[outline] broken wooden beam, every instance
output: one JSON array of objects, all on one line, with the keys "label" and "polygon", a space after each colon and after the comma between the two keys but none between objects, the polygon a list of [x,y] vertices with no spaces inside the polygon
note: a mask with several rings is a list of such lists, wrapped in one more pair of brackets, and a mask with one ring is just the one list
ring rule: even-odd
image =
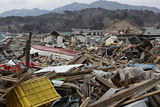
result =
[{"label": "broken wooden beam", "polygon": [[101,84],[103,84],[101,85],[108,89],[111,88],[117,88],[117,87],[106,80],[101,77],[97,75],[96,76],[96,80]]},{"label": "broken wooden beam", "polygon": [[88,104],[91,99],[90,97],[87,97],[80,106],[81,107],[87,107]]},{"label": "broken wooden beam", "polygon": [[152,79],[146,80],[140,83],[136,83],[132,86],[127,89],[122,89],[124,90],[120,91],[113,95],[105,98],[101,100],[98,100],[93,103],[88,105],[90,107],[98,107],[96,106],[100,107],[109,106],[113,103],[119,101],[119,100],[127,98],[131,95],[132,95],[138,91],[143,87],[149,87],[151,83],[152,84],[156,82],[158,85],[160,82],[160,77],[156,77],[158,78],[154,78]]},{"label": "broken wooden beam", "polygon": [[0,76],[0,80],[8,81],[16,83],[17,81],[18,83],[18,79],[17,78],[13,78],[8,76]]},{"label": "broken wooden beam", "polygon": [[145,98],[148,98],[149,97],[160,93],[160,90],[159,90],[152,92],[142,96],[138,97],[134,99],[132,99],[122,103],[122,104],[119,105],[122,106],[138,101],[141,100]]}]

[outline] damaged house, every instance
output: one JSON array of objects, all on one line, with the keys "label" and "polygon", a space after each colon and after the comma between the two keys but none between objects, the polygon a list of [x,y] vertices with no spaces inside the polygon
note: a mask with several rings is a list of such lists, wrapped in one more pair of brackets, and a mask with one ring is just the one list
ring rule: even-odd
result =
[{"label": "damaged house", "polygon": [[56,31],[53,31],[49,34],[44,35],[41,39],[41,42],[47,43],[51,42],[56,39],[59,38],[57,37],[61,35]]}]

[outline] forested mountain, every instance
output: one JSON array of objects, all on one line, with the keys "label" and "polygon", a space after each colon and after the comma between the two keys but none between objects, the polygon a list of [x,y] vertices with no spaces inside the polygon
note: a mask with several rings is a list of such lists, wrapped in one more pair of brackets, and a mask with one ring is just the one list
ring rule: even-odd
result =
[{"label": "forested mountain", "polygon": [[92,9],[86,9],[78,11],[72,11],[74,12],[69,11],[65,11],[64,14],[54,13],[45,14],[40,16],[31,17],[19,17],[11,16],[13,17],[0,18],[0,29],[5,32],[9,31],[10,32],[27,32],[32,31],[35,33],[45,33],[49,32],[53,30],[70,30],[73,28],[84,28],[97,29],[102,29],[106,28],[116,21],[119,20],[123,20],[128,19],[135,23],[136,24],[142,27],[145,26],[153,26],[159,23],[160,23],[160,13],[153,13],[155,12],[144,10],[146,11],[132,10],[108,10],[100,8],[94,8]]},{"label": "forested mountain", "polygon": [[96,1],[95,1],[89,4],[75,2],[55,9],[51,11],[49,10],[40,9],[36,8],[32,9],[16,9],[8,11],[1,13],[0,12],[0,17],[15,16],[23,16],[21,17],[28,16],[40,16],[38,15],[46,14],[51,12],[56,13],[63,13],[65,11],[74,11],[90,8],[101,8],[109,10],[122,10],[126,9],[131,10],[147,10],[152,11],[156,13],[160,13],[160,9],[159,8],[144,6],[139,6],[124,4],[117,2],[110,1],[104,0],[98,0]]}]

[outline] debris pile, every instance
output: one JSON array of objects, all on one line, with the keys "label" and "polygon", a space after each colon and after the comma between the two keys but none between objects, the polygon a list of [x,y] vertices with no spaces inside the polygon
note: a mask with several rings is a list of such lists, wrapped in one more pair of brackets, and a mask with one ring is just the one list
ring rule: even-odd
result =
[{"label": "debris pile", "polygon": [[[77,40],[73,42],[72,37],[66,36],[62,37],[58,35],[53,39],[55,42],[58,37],[56,45],[52,43],[50,39],[46,38],[42,41],[36,37],[32,37],[32,33],[30,33],[28,38],[20,38],[6,39],[1,42],[0,61],[0,98],[1,106],[12,107],[14,103],[16,107],[22,107],[26,106],[31,107],[41,107],[39,106],[48,107],[110,107],[119,107],[117,106],[126,107],[158,107],[159,103],[160,95],[160,43],[158,39],[152,39],[152,40],[135,36],[127,37],[116,37],[111,36],[93,37],[87,37],[83,43]],[[61,47],[56,47],[61,45],[57,44],[59,43],[64,45]],[[65,42],[62,42],[64,38]]]}]

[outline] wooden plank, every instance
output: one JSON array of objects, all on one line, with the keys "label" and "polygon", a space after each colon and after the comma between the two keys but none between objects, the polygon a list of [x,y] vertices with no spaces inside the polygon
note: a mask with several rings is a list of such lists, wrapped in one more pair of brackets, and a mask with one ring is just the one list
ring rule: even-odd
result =
[{"label": "wooden plank", "polygon": [[75,84],[71,83],[64,83],[61,85],[66,86],[72,87],[79,90],[80,90],[80,87]]},{"label": "wooden plank", "polygon": [[109,60],[105,59],[102,58],[94,55],[85,54],[86,57],[92,58],[100,62],[102,62],[108,65],[112,64],[111,63]]},{"label": "wooden plank", "polygon": [[80,106],[81,107],[87,107],[88,104],[91,99],[90,97],[87,97],[84,101]]},{"label": "wooden plank", "polygon": [[111,67],[101,68],[97,69],[99,70],[106,71],[110,70],[114,70],[116,68],[112,66]]},{"label": "wooden plank", "polygon": [[149,84],[145,86],[140,88],[139,91],[138,91],[130,98],[135,98],[147,91],[155,87],[159,82],[160,81],[156,81],[153,83],[147,83]]},{"label": "wooden plank", "polygon": [[110,105],[110,107],[119,107],[119,105],[124,99],[121,100],[116,102]]},{"label": "wooden plank", "polygon": [[90,59],[90,60],[93,64],[94,68],[99,67],[97,66],[102,66],[102,62],[97,62]]},{"label": "wooden plank", "polygon": [[8,76],[0,76],[0,80],[10,81],[11,82],[15,82],[15,83],[19,80],[17,78],[13,78]]},{"label": "wooden plank", "polygon": [[4,100],[6,95],[13,89],[14,89],[14,87],[18,86],[18,85],[31,75],[33,72],[34,71],[27,73],[17,81],[17,82],[13,87],[9,88],[9,90],[4,94],[0,97],[0,103],[6,103]]},{"label": "wooden plank", "polygon": [[9,91],[6,89],[0,89],[0,93],[5,93]]},{"label": "wooden plank", "polygon": [[109,106],[114,102],[116,102],[122,99],[124,99],[131,95],[132,95],[142,88],[142,87],[146,87],[146,86],[148,87],[152,84],[156,82],[158,85],[160,82],[160,77],[156,77],[158,78],[154,78],[152,79],[146,80],[140,83],[136,83],[132,86],[127,89],[122,89],[124,90],[120,91],[117,93],[111,96],[105,98],[101,100],[96,101],[93,103],[87,106],[92,107],[98,107],[96,106],[100,107]]},{"label": "wooden plank", "polygon": [[85,56],[83,56],[79,58],[74,64],[81,64],[88,58]]},{"label": "wooden plank", "polygon": [[57,73],[54,71],[52,71],[42,76],[46,76],[50,79],[56,75]]},{"label": "wooden plank", "polygon": [[116,86],[108,82],[108,81],[97,75],[96,76],[96,80],[106,88],[108,89],[111,88],[118,88]]},{"label": "wooden plank", "polygon": [[145,98],[148,98],[149,97],[160,93],[160,90],[158,90],[147,94],[143,96],[141,96],[137,98],[129,100],[119,105],[122,106],[138,101],[141,100]]},{"label": "wooden plank", "polygon": [[11,75],[7,75],[7,77],[13,77],[17,75],[15,74],[9,74]]},{"label": "wooden plank", "polygon": [[64,65],[67,65],[74,64],[81,56],[77,56],[75,57],[69,61]]}]

